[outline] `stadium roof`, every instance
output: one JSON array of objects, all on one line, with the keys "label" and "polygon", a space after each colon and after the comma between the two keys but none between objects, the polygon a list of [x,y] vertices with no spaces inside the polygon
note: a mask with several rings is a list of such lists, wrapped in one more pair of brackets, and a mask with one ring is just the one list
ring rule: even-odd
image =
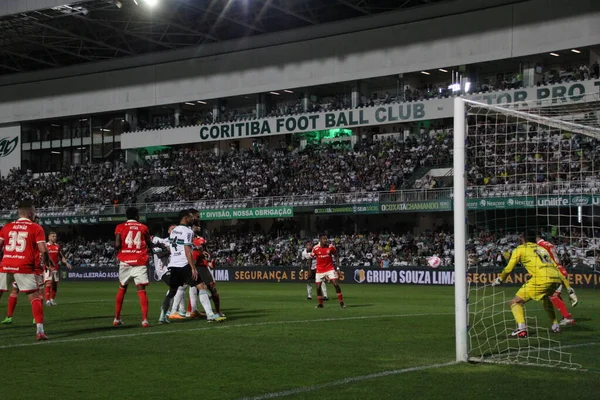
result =
[{"label": "stadium roof", "polygon": [[[418,7],[425,7],[451,0],[91,0],[77,2],[46,9],[28,9],[0,12],[0,75],[16,74],[116,59],[204,45],[334,22]],[[157,3],[153,8],[148,4]]]}]

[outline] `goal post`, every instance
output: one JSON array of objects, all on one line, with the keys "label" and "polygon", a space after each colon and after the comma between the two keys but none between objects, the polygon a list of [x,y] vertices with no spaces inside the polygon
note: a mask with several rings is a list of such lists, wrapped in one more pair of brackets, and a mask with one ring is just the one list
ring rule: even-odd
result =
[{"label": "goal post", "polygon": [[569,98],[491,105],[459,97],[454,99],[453,160],[453,197],[455,292],[455,329],[456,361],[513,363],[570,368],[580,367],[552,333],[549,311],[532,302],[525,307],[526,325],[531,333],[527,339],[513,339],[510,335],[517,325],[507,303],[526,279],[523,268],[509,277],[511,286],[492,287],[491,283],[503,268],[524,233],[542,235],[557,246],[561,261],[568,269],[598,274],[597,262],[600,258],[600,220],[594,215],[600,204],[600,103],[598,93]]}]

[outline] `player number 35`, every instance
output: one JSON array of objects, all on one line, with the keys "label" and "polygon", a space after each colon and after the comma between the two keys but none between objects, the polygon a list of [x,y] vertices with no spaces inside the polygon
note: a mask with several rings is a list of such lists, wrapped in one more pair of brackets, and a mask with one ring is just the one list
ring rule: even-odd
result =
[{"label": "player number 35", "polygon": [[8,235],[9,237],[8,243],[5,247],[5,251],[10,252],[16,252],[20,253],[25,251],[27,242],[28,232],[24,232],[10,231]]}]

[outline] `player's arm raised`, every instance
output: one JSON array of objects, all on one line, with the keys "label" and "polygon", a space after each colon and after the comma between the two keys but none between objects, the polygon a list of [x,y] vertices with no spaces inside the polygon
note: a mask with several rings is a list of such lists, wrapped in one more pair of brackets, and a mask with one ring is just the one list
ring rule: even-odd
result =
[{"label": "player's arm raised", "polygon": [[492,286],[496,286],[500,285],[513,270],[518,262],[520,261],[521,256],[520,249],[518,248],[512,252],[511,257],[507,265],[503,270],[500,275],[492,284]]}]

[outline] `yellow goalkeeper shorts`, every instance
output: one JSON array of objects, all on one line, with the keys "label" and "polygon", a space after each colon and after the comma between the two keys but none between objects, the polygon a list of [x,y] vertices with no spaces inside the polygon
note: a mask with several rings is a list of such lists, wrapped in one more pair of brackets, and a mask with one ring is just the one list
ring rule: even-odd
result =
[{"label": "yellow goalkeeper shorts", "polygon": [[559,283],[549,282],[541,284],[537,284],[531,281],[522,285],[520,289],[517,291],[516,296],[520,298],[525,302],[532,300],[539,301],[543,299],[544,297],[551,296],[559,286]]}]

